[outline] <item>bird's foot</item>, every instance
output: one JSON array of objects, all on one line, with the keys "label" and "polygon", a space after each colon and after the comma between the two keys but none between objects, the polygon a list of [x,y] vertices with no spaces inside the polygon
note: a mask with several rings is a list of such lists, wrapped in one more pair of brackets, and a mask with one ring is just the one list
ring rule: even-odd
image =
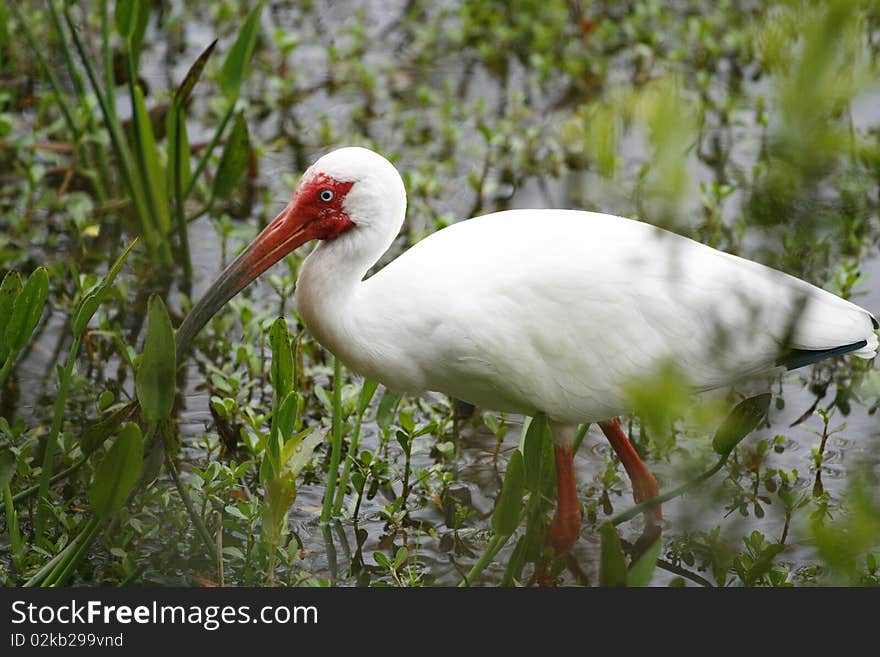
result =
[{"label": "bird's foot", "polygon": [[556,512],[549,528],[548,537],[548,543],[552,550],[552,556],[543,558],[539,563],[535,581],[539,587],[552,587],[557,585],[561,559],[565,558],[576,541],[581,529],[582,519],[580,509],[576,506],[571,509],[565,509],[565,513]]},{"label": "bird's foot", "polygon": [[[659,496],[659,489],[656,480],[651,472],[644,468],[644,471],[633,477],[632,481],[633,487],[633,499],[636,504],[655,497]],[[645,533],[650,530],[659,534],[662,530],[663,522],[662,505],[658,504],[644,513],[646,522]]]},{"label": "bird's foot", "polygon": [[[638,504],[659,495],[659,488],[655,478],[636,452],[622,428],[617,417],[612,420],[601,422],[600,427],[611,445],[617,454],[632,483],[634,501]],[[659,535],[663,524],[662,507],[658,504],[645,512],[646,524],[644,534],[649,535]]]},{"label": "bird's foot", "polygon": [[576,541],[580,531],[582,522],[582,518],[580,510],[577,505],[560,510],[558,509],[550,525],[549,532],[549,543],[552,548],[556,557],[562,556],[570,550]]}]

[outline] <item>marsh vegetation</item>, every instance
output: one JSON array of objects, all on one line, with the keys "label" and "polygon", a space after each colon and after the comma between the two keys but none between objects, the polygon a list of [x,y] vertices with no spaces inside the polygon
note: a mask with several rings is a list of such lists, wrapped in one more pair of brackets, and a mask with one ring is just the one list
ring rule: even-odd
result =
[{"label": "marsh vegetation", "polygon": [[[406,226],[391,255],[463,217],[516,207],[571,207],[635,217],[792,273],[876,312],[880,309],[880,8],[860,0],[660,1],[239,2],[14,0],[0,4],[0,439],[0,583],[7,585],[500,585],[532,584],[544,566],[559,583],[725,586],[876,585],[880,582],[880,375],[874,363],[843,357],[792,372],[773,382],[769,417],[747,436],[736,435],[715,474],[667,505],[665,534],[644,562],[623,555],[640,534],[640,517],[607,524],[632,506],[629,480],[599,431],[585,426],[575,461],[585,525],[568,559],[548,564],[544,536],[553,511],[553,461],[541,422],[464,406],[440,395],[406,396],[351,375],[303,329],[290,302],[304,251],[292,254],[236,298],[196,337],[189,358],[176,362],[173,330],[220,269],[285,205],[298,176],[318,155],[341,145],[365,145],[390,157],[404,174],[409,200]],[[694,479],[719,461],[711,438],[745,391],[726,391],[700,404],[662,371],[631,392],[641,412],[624,423],[637,449],[667,491]]]}]

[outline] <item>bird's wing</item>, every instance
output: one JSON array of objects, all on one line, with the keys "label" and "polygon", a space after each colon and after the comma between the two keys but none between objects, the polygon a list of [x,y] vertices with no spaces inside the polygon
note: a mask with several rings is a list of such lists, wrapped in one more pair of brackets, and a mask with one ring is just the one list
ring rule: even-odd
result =
[{"label": "bird's wing", "polygon": [[[601,419],[623,411],[625,384],[671,361],[695,387],[710,388],[772,368],[785,349],[825,350],[865,340],[862,356],[877,348],[870,315],[861,308],[795,278],[642,223],[601,214],[574,211],[522,210],[489,215],[454,225],[423,240],[368,281],[369,304],[398,327],[398,334],[417,338],[393,346],[410,363],[422,363],[420,387],[435,389],[503,410],[541,410],[559,419]],[[571,409],[586,409],[574,418]]]}]

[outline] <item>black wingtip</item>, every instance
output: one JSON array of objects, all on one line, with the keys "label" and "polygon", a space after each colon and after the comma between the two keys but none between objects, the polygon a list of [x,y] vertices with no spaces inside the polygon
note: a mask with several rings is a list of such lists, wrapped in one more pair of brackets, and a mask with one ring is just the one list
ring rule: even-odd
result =
[{"label": "black wingtip", "polygon": [[[779,366],[784,366],[789,370],[795,369],[809,365],[828,358],[852,352],[867,346],[867,340],[862,340],[857,342],[825,350],[815,350],[795,349],[790,351],[784,356],[779,358],[775,363]],[[876,325],[876,320],[872,318]]]},{"label": "black wingtip", "polygon": [[873,328],[876,330],[880,329],[880,323],[873,315],[869,315],[872,322]]}]

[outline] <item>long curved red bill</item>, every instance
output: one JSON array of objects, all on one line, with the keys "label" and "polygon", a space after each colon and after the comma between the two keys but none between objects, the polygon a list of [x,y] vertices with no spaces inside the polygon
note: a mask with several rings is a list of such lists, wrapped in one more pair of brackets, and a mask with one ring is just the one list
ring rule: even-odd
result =
[{"label": "long curved red bill", "polygon": [[181,363],[187,354],[196,335],[221,307],[258,276],[284,256],[315,237],[308,229],[309,223],[296,212],[292,201],[218,277],[186,317],[177,332],[176,341],[177,362]]}]

